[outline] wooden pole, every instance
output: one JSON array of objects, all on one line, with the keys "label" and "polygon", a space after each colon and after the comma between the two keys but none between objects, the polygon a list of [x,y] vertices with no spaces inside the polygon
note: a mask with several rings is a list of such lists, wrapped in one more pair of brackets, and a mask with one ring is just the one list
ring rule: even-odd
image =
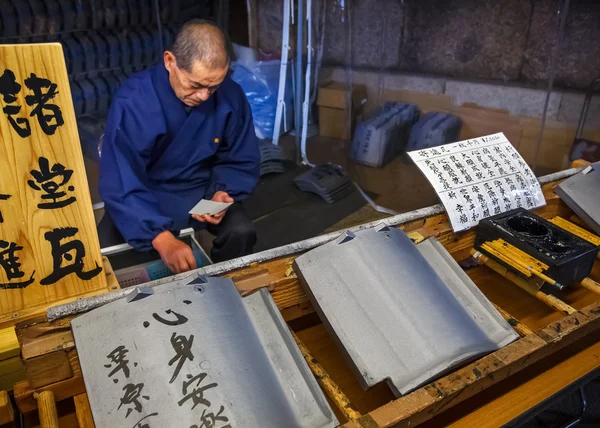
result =
[{"label": "wooden pole", "polygon": [[594,293],[599,294],[600,294],[600,284],[597,282],[593,280],[588,277],[587,277],[582,280],[581,285],[583,287]]},{"label": "wooden pole", "polygon": [[499,306],[492,302],[495,308],[519,335],[522,337],[533,334],[533,331]]},{"label": "wooden pole", "polygon": [[292,335],[305,359],[318,382],[324,390],[325,392],[349,421],[357,420],[361,415],[354,407],[344,393],[323,368],[320,364],[312,355],[310,351],[297,335],[290,329]]},{"label": "wooden pole", "polygon": [[566,315],[570,315],[578,311],[577,310],[554,296],[535,289],[523,279],[497,262],[479,252],[472,248],[471,254],[479,263],[485,265],[511,281],[525,291],[553,309]]},{"label": "wooden pole", "polygon": [[52,391],[47,390],[39,393],[35,393],[34,396],[38,403],[38,411],[40,422],[40,428],[59,428],[58,417],[56,405],[54,395]]}]

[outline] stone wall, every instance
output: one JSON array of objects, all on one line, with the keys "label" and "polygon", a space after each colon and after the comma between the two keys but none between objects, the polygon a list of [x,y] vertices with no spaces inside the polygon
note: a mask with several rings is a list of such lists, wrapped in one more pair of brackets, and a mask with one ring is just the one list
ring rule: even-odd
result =
[{"label": "stone wall", "polygon": [[[568,12],[563,42],[557,50],[559,13],[563,0],[312,0],[316,26],[324,14],[325,22],[323,64],[383,71],[400,71],[410,73],[423,73],[463,79],[481,79],[507,83],[515,82],[541,88],[547,85],[549,63],[554,50],[556,60],[554,77],[556,87],[578,89],[586,88],[600,73],[600,0],[572,0]],[[263,51],[277,53],[281,50],[282,0],[258,0],[258,20],[259,46]]]}]

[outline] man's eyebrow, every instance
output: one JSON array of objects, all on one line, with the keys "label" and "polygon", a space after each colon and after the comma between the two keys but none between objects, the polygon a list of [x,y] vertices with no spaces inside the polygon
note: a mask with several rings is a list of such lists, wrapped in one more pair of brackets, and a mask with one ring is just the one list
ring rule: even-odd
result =
[{"label": "man's eyebrow", "polygon": [[206,85],[204,85],[198,82],[192,81],[190,79],[190,85],[198,87],[206,87]]}]

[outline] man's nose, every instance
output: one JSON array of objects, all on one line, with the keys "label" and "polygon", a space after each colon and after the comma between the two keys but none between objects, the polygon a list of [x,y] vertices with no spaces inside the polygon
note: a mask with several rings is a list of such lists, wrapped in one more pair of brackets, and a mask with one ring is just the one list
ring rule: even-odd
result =
[{"label": "man's nose", "polygon": [[198,99],[202,101],[206,101],[209,97],[210,96],[210,92],[205,88],[198,90],[196,93]]}]

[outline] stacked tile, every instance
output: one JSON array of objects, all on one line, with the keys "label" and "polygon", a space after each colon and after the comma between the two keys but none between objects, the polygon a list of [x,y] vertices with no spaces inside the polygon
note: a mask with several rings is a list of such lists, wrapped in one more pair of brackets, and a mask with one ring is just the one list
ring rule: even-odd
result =
[{"label": "stacked tile", "polygon": [[334,203],[342,199],[351,193],[356,191],[350,179],[344,174],[340,168],[330,164],[321,164],[295,178],[294,182],[302,191],[315,193],[329,203]]},{"label": "stacked tile", "polygon": [[396,396],[404,395],[456,367],[502,347],[519,337],[437,240],[431,238],[415,246],[402,230],[381,226],[377,228],[359,231],[354,234],[347,232],[334,241],[305,253],[296,259],[294,267],[319,315],[345,354],[359,381],[365,389],[383,381],[387,382]]},{"label": "stacked tile", "polygon": [[350,156],[355,162],[379,168],[389,162],[406,147],[411,128],[419,117],[419,111],[417,107],[411,104],[390,102],[383,105],[373,116],[357,125],[352,143]]},{"label": "stacked tile", "polygon": [[406,151],[411,151],[440,146],[449,143],[459,141],[461,125],[461,119],[457,116],[451,114],[438,112],[431,112],[426,114],[412,127]]},{"label": "stacked tile", "polygon": [[285,172],[284,157],[279,146],[273,144],[268,140],[261,140],[259,146],[261,158],[260,171],[260,176],[273,173],[281,173]]},{"label": "stacked tile", "polygon": [[569,178],[560,183],[555,189],[555,192],[595,233],[600,235],[600,161],[589,166],[580,173]]}]

